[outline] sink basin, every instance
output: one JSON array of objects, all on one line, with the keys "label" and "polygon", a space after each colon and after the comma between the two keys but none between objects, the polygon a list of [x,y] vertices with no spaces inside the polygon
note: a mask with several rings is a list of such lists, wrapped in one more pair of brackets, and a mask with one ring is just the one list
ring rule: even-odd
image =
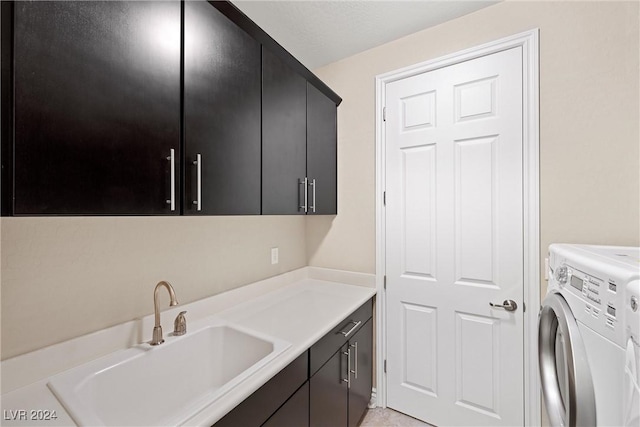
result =
[{"label": "sink basin", "polygon": [[157,346],[144,344],[115,353],[62,373],[50,378],[48,385],[78,425],[116,425],[120,426],[165,425],[179,425],[216,400],[289,347],[289,343],[230,325],[217,325],[207,327],[180,337],[168,337],[164,344]]}]

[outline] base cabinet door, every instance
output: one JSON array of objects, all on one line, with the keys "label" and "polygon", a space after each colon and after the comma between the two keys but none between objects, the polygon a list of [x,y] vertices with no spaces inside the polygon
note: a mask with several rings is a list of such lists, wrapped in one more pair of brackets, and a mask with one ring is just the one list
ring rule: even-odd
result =
[{"label": "base cabinet door", "polygon": [[263,427],[304,427],[309,425],[309,382],[306,382],[298,391],[263,424]]},{"label": "base cabinet door", "polygon": [[348,344],[344,344],[310,380],[310,427],[333,427],[346,425],[348,418],[348,386],[346,381],[347,373]]},{"label": "base cabinet door", "polygon": [[371,318],[365,324],[349,341],[349,349],[352,367],[349,391],[348,427],[353,427],[357,426],[366,411],[371,397],[372,385],[372,345],[373,323]]}]

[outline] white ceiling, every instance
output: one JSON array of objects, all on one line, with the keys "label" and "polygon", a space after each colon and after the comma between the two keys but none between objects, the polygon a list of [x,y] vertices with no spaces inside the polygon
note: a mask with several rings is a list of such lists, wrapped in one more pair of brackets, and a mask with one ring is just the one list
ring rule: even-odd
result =
[{"label": "white ceiling", "polygon": [[279,1],[267,0],[259,1],[231,0],[234,4],[309,69],[314,69],[352,55],[418,31],[470,13],[498,2],[477,0],[463,1],[454,0],[388,1],[319,0],[311,1]]}]

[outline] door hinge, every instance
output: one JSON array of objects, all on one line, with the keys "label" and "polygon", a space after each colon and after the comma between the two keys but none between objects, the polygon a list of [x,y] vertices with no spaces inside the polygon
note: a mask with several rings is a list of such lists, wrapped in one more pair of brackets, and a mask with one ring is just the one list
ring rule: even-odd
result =
[{"label": "door hinge", "polygon": [[383,121],[386,121],[386,107],[383,107]]},{"label": "door hinge", "polygon": [[383,278],[383,287],[386,292],[387,286],[387,277],[386,274]]},{"label": "door hinge", "polygon": [[386,206],[386,191],[384,191],[383,194],[383,206]]},{"label": "door hinge", "polygon": [[523,312],[526,312],[526,306],[524,302],[522,304],[523,308]]},{"label": "door hinge", "polygon": [[387,362],[385,358],[383,365],[384,365],[384,373],[387,373]]}]

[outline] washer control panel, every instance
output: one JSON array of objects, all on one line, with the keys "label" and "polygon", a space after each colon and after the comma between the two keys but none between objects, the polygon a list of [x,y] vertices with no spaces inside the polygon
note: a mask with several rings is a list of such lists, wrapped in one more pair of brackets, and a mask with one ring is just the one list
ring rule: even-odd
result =
[{"label": "washer control panel", "polygon": [[[633,310],[628,287],[629,283],[640,283],[640,248],[563,244],[552,244],[549,248],[549,292],[558,292],[564,297],[577,320],[597,333],[622,346],[626,345],[625,332],[629,321],[626,312]],[[636,308],[640,301],[635,301]]]},{"label": "washer control panel", "polygon": [[622,339],[624,333],[621,318],[621,313],[624,309],[620,302],[621,296],[618,291],[618,282],[613,278],[601,275],[597,276],[584,271],[586,267],[578,268],[565,262],[555,269],[554,276],[555,285],[559,287],[567,300],[571,300],[571,306],[576,318],[599,333],[614,341]]}]

